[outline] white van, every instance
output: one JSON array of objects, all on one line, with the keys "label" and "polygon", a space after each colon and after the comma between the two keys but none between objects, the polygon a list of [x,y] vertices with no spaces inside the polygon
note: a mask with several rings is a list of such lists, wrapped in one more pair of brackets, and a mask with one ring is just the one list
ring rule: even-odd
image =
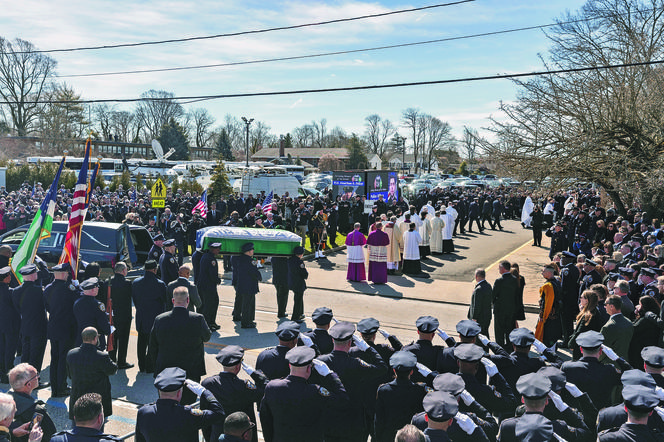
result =
[{"label": "white van", "polygon": [[245,196],[249,194],[258,195],[263,191],[267,196],[272,190],[275,195],[283,196],[287,191],[292,198],[297,197],[300,193],[301,186],[299,182],[294,176],[285,174],[264,174],[246,174],[234,182],[233,187],[234,192],[243,193]]}]

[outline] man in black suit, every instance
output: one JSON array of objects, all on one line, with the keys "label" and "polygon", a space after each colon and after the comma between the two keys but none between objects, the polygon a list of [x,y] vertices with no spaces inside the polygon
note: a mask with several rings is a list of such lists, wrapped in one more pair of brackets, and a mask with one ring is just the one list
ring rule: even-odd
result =
[{"label": "man in black suit", "polygon": [[308,273],[302,259],[304,252],[304,248],[299,246],[294,249],[293,254],[288,261],[288,279],[289,289],[293,291],[294,295],[294,302],[291,320],[300,323],[304,321],[304,315],[303,296],[306,289],[306,280],[308,277]]},{"label": "man in black suit", "polygon": [[123,262],[118,262],[114,268],[114,276],[109,282],[111,293],[112,304],[113,324],[116,329],[113,334],[114,342],[113,350],[109,352],[112,360],[117,363],[119,369],[126,369],[131,368],[135,365],[128,363],[126,359],[132,319],[132,283],[126,280],[127,272],[127,265]]},{"label": "man in black suit", "polygon": [[[179,367],[186,371],[187,378],[198,382],[205,373],[204,344],[211,338],[211,331],[208,326],[203,315],[188,311],[189,295],[187,288],[178,286],[173,293],[173,310],[161,314],[155,318],[150,337],[150,345],[154,362],[155,372],[159,373],[164,369],[170,367]],[[188,404],[194,402],[196,398],[187,391],[183,395],[182,403]]]},{"label": "man in black suit", "polygon": [[181,266],[178,271],[178,279],[168,284],[167,307],[169,309],[173,308],[168,303],[172,302],[174,290],[179,287],[183,287],[187,288],[190,301],[188,306],[188,310],[194,312],[194,307],[200,311],[201,303],[201,299],[198,293],[197,287],[188,280],[190,273],[190,269],[186,266]]},{"label": "man in black suit", "polygon": [[493,296],[494,325],[495,341],[508,352],[509,339],[509,335],[514,328],[518,297],[518,289],[519,281],[510,273],[511,265],[508,261],[504,260],[499,263],[499,271],[501,275],[494,283],[492,292]]},{"label": "man in black suit", "polygon": [[210,204],[210,209],[207,214],[206,220],[208,226],[217,226],[221,223],[222,217],[222,213],[221,215],[220,211],[216,210],[216,206],[215,202]]},{"label": "man in black suit", "polygon": [[480,325],[482,334],[489,337],[489,326],[491,321],[492,291],[492,286],[485,280],[486,274],[485,269],[479,268],[475,271],[475,277],[476,285],[473,291],[470,305],[468,313],[468,319],[476,321]]},{"label": "man in black suit", "polygon": [[[75,403],[77,399],[87,393],[97,393],[101,395],[104,413],[105,416],[110,416],[112,412],[111,386],[109,377],[117,372],[117,365],[112,361],[107,353],[97,349],[99,336],[95,327],[86,327],[82,333],[82,343],[80,347],[70,350],[67,356],[67,368],[68,374],[71,379],[71,388],[70,403]],[[74,407],[70,407],[69,414],[70,419],[74,420]]]},{"label": "man in black suit", "polygon": [[136,329],[138,333],[137,351],[139,368],[141,372],[152,373],[154,370],[151,355],[151,349],[148,347],[150,334],[155,318],[160,314],[164,312],[166,302],[167,288],[163,282],[156,277],[157,263],[151,259],[145,262],[145,275],[137,279],[132,282],[132,297],[136,310]]},{"label": "man in black suit", "polygon": [[241,320],[241,328],[255,328],[255,296],[259,291],[258,282],[262,280],[262,276],[256,265],[256,261],[253,260],[254,244],[250,242],[242,245],[241,250],[242,254],[233,256],[232,261],[233,274],[232,275],[232,285],[234,286],[236,294],[233,312],[233,321]]}]

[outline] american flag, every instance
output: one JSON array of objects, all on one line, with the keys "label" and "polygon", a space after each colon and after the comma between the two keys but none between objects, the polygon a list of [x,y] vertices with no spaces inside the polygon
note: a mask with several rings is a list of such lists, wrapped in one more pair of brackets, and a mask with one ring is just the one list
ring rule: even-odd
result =
[{"label": "american flag", "polygon": [[272,190],[268,195],[263,202],[262,209],[263,214],[265,214],[272,211],[273,194]]},{"label": "american flag", "polygon": [[192,214],[195,214],[197,210],[201,210],[200,211],[201,216],[205,218],[207,215],[208,210],[207,197],[207,190],[205,190],[201,195],[199,202],[194,206],[192,210]]},{"label": "american flag", "polygon": [[77,279],[77,275],[79,259],[81,232],[87,209],[88,197],[88,168],[91,145],[89,138],[86,143],[85,154],[83,162],[74,191],[72,210],[69,220],[69,226],[65,241],[64,247],[60,258],[59,263],[69,263],[72,269],[73,279]]}]

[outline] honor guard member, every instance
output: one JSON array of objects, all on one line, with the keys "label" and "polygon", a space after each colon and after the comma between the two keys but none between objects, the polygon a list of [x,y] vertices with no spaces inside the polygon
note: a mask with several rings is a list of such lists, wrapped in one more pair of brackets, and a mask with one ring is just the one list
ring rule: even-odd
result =
[{"label": "honor guard member", "polygon": [[393,442],[397,431],[405,425],[409,424],[413,416],[423,410],[422,401],[428,391],[433,391],[421,383],[414,383],[411,379],[411,375],[418,362],[416,356],[408,351],[398,351],[393,354],[389,362],[395,375],[394,380],[379,387],[376,396],[374,428],[375,428],[375,442]]},{"label": "honor guard member", "polygon": [[[409,351],[417,356],[417,362],[421,363],[431,370],[437,369],[437,362],[439,357],[439,353],[443,352],[444,347],[438,345],[434,345],[432,342],[436,334],[445,340],[448,347],[453,347],[457,343],[440,329],[439,331],[439,323],[438,319],[431,316],[422,316],[415,320],[419,338],[416,342],[410,344],[403,347],[403,351]],[[416,381],[424,381],[423,377],[417,371],[412,378]]]},{"label": "honor guard member", "polygon": [[598,442],[649,442],[662,441],[664,438],[664,433],[657,433],[647,426],[648,417],[659,403],[659,400],[655,391],[650,388],[638,386],[623,390],[623,398],[628,417],[626,422],[619,427],[603,431],[598,434]]},{"label": "honor guard member", "polygon": [[[317,359],[323,362],[338,375],[345,388],[350,400],[349,406],[343,409],[330,412],[330,425],[325,431],[325,442],[344,441],[366,441],[369,434],[369,428],[364,419],[364,391],[363,386],[368,382],[381,377],[385,372],[387,366],[376,350],[354,334],[355,326],[349,322],[341,321],[331,327],[329,333],[333,340],[334,347],[331,353],[321,355]],[[363,358],[349,356],[349,351],[353,342],[360,351],[364,353]],[[343,421],[346,425],[337,425]]]},{"label": "honor guard member", "polygon": [[[348,396],[338,376],[322,361],[314,360],[315,352],[311,347],[300,346],[287,351],[286,356],[289,366],[289,375],[283,379],[274,379],[267,384],[260,408],[260,415],[265,442],[322,442],[324,438],[324,429],[331,423],[330,414],[333,410],[342,409],[349,406]],[[312,373],[312,369],[317,370],[320,385],[307,382]],[[345,422],[337,422],[339,426]]]},{"label": "honor guard member", "polygon": [[[472,396],[490,412],[495,415],[506,414],[512,415],[516,406],[516,400],[513,391],[502,375],[498,371],[497,366],[487,358],[483,358],[484,352],[482,348],[474,344],[461,344],[455,347],[454,355],[457,359],[459,367],[459,371],[458,375],[462,377],[465,383],[466,389]],[[485,367],[486,372],[489,378],[490,385],[480,383],[476,377],[480,362],[480,360]]]},{"label": "honor guard member", "polygon": [[[153,239],[154,243],[150,250],[148,255],[148,259],[154,260],[155,262],[159,263],[161,257],[164,252],[163,247],[163,243],[165,240],[163,234],[159,233]],[[158,271],[158,277],[162,277],[158,269]]]},{"label": "honor guard member", "polygon": [[88,327],[94,327],[99,334],[99,349],[103,351],[106,347],[105,336],[109,336],[111,332],[109,320],[104,304],[96,299],[99,286],[99,280],[93,277],[82,282],[80,287],[84,295],[79,297],[74,304],[73,311],[77,324],[77,328],[76,345],[80,345],[82,342],[81,332]]},{"label": "honor guard member", "polygon": [[304,321],[304,313],[303,296],[306,289],[306,280],[308,277],[308,272],[302,258],[304,254],[304,248],[300,246],[294,248],[293,254],[288,261],[288,281],[289,289],[293,291],[294,295],[293,307],[293,311],[291,316],[291,320],[300,323]]},{"label": "honor guard member", "polygon": [[73,308],[80,295],[79,291],[69,282],[71,267],[69,263],[62,263],[51,268],[55,278],[53,282],[44,289],[44,297],[46,308],[49,313],[49,320],[47,333],[51,348],[50,374],[52,397],[63,397],[68,396],[70,390],[67,386],[66,355],[75,346],[77,327],[77,321],[74,315]]},{"label": "honor guard member", "polygon": [[278,325],[275,334],[277,335],[279,342],[278,346],[263,350],[258,356],[256,363],[256,369],[262,371],[270,380],[287,377],[289,372],[288,362],[285,357],[287,352],[296,346],[301,326],[293,321],[285,321]]},{"label": "honor guard member", "polygon": [[[517,391],[522,395],[522,399],[525,406],[525,415],[538,414],[543,416],[543,412],[550,399],[563,414],[564,420],[552,420],[553,431],[567,441],[583,441],[592,439],[591,432],[581,418],[555,393],[551,391],[551,382],[544,374],[530,373],[519,378],[517,382]],[[506,419],[501,423],[498,438],[500,442],[522,441],[523,439],[516,436],[516,427],[523,416]]]},{"label": "honor guard member", "polygon": [[642,293],[642,296],[649,296],[658,301],[659,302],[661,298],[658,288],[657,283],[657,271],[654,269],[645,267],[640,270],[639,276],[644,285]]},{"label": "honor guard member", "polygon": [[114,268],[114,274],[113,278],[109,280],[112,303],[113,324],[116,329],[113,334],[114,342],[114,346],[113,350],[109,352],[112,360],[117,363],[119,369],[125,369],[132,368],[134,365],[127,362],[128,342],[131,328],[132,316],[132,296],[131,282],[126,280],[127,272],[127,265],[123,262],[118,262]]},{"label": "honor guard member", "polygon": [[198,283],[200,274],[200,263],[203,253],[200,248],[196,248],[191,258],[192,265],[192,269],[194,274],[194,284],[198,287]]},{"label": "honor guard member", "polygon": [[488,442],[489,439],[481,427],[476,424],[470,417],[463,413],[459,413],[459,403],[456,397],[446,391],[434,391],[427,394],[423,400],[423,407],[425,411],[419,415],[414,417],[422,416],[424,422],[423,429],[413,422],[419,428],[423,431],[428,441],[433,442],[450,441],[454,442],[471,441],[483,441]]},{"label": "honor guard member", "polygon": [[642,349],[641,353],[641,357],[644,361],[644,366],[645,372],[650,374],[655,381],[658,387],[664,388],[664,349],[656,346],[647,346]]},{"label": "honor guard member", "polygon": [[580,389],[588,394],[595,406],[599,409],[612,405],[611,395],[614,389],[620,385],[620,375],[616,370],[613,365],[605,365],[599,362],[599,357],[603,351],[602,344],[604,340],[604,336],[599,332],[593,331],[588,331],[580,334],[576,339],[576,343],[581,349],[583,357],[577,361],[567,361],[562,364],[561,369],[565,374],[568,381],[574,384]]},{"label": "honor guard member", "polygon": [[461,343],[468,343],[475,344],[477,337],[481,332],[481,327],[479,323],[473,320],[460,320],[456,325],[456,330],[459,335],[460,342],[455,344],[455,346],[443,349],[440,353],[437,363],[437,372],[442,373],[458,373],[458,365],[456,357],[454,355],[454,349]]},{"label": "honor guard member", "polygon": [[217,330],[221,327],[216,323],[216,318],[219,301],[219,297],[217,287],[221,282],[219,275],[218,265],[216,257],[220,250],[221,243],[211,243],[207,251],[201,256],[199,267],[200,271],[196,273],[197,282],[197,286],[202,303],[202,312],[211,330]]},{"label": "honor guard member", "polygon": [[[619,404],[605,408],[600,411],[596,421],[597,431],[599,433],[605,430],[616,428],[627,422],[628,418],[625,401]],[[621,376],[623,399],[625,399],[625,391],[636,387],[643,387],[655,391],[656,387],[656,383],[650,375],[639,370],[634,369],[626,371]],[[659,433],[664,433],[664,423],[661,416],[655,412],[650,415],[647,420],[647,426],[651,429]]]},{"label": "honor guard member", "polygon": [[241,255],[234,256],[232,260],[233,273],[232,276],[232,283],[236,292],[236,296],[232,315],[234,321],[241,320],[241,328],[255,328],[255,297],[259,290],[258,282],[262,280],[261,274],[256,265],[256,261],[252,259],[254,251],[254,244],[250,242],[241,245]]},{"label": "honor guard member", "polygon": [[563,338],[564,343],[568,342],[574,330],[574,321],[579,311],[578,305],[579,299],[579,286],[580,272],[576,264],[576,256],[572,253],[568,251],[563,251],[562,256],[561,263],[563,267],[561,271],[562,300],[563,306],[562,312]]},{"label": "honor guard member", "polygon": [[147,260],[144,266],[145,272],[143,277],[138,278],[132,282],[132,298],[136,311],[135,325],[138,333],[137,352],[139,369],[141,372],[152,373],[154,370],[152,359],[152,352],[149,351],[149,339],[154,321],[157,316],[165,311],[165,305],[167,297],[167,288],[163,281],[156,278],[157,264],[154,260]]},{"label": "honor guard member", "polygon": [[[23,284],[13,290],[12,297],[15,308],[20,312],[21,320],[20,332],[22,337],[22,347],[21,362],[27,362],[40,372],[43,360],[47,338],[47,319],[42,288],[38,281],[37,266],[32,263],[21,268],[19,272],[23,277]],[[40,383],[39,389],[49,385]]]},{"label": "honor guard member", "polygon": [[583,276],[578,294],[579,297],[585,290],[589,290],[591,286],[595,284],[602,284],[602,278],[596,268],[598,264],[594,261],[588,258],[586,258],[583,265]]},{"label": "honor guard member", "polygon": [[284,318],[287,316],[286,311],[289,293],[288,276],[289,271],[288,268],[288,258],[281,256],[275,256],[271,258],[272,270],[272,283],[274,286],[276,291],[277,305],[277,318]]},{"label": "honor guard member", "polygon": [[[176,367],[163,369],[155,378],[154,385],[159,391],[159,398],[156,402],[142,406],[137,413],[135,442],[164,442],[168,441],[189,442],[199,442],[199,429],[223,422],[226,414],[223,408],[211,392],[199,384],[187,379],[185,371]],[[184,385],[191,391],[205,400],[208,405],[208,410],[201,410],[180,404]]]},{"label": "honor guard member", "polygon": [[171,282],[177,279],[179,266],[174,256],[176,245],[174,238],[163,242],[164,248],[164,252],[159,260],[159,267],[161,275],[161,280],[167,285]]},{"label": "honor guard member", "polygon": [[[357,325],[357,330],[361,335],[363,340],[371,347],[377,351],[384,361],[388,361],[395,352],[401,350],[403,346],[399,339],[394,335],[388,333],[384,330],[380,328],[380,322],[374,318],[366,318],[359,321]],[[379,332],[384,338],[388,340],[389,344],[380,344],[375,343],[376,333]],[[354,355],[356,348],[351,348],[351,354]],[[389,367],[386,368],[390,371]]]},{"label": "honor guard member", "polygon": [[123,440],[114,436],[102,433],[101,429],[105,421],[102,404],[102,399],[100,395],[96,393],[88,393],[77,399],[73,406],[74,424],[72,429],[63,431],[56,433],[50,442],[120,442]]},{"label": "honor guard member", "polygon": [[7,373],[13,368],[17,347],[19,344],[20,314],[18,310],[14,305],[12,298],[12,292],[9,287],[11,282],[12,272],[11,267],[7,266],[0,269],[0,383],[8,383]]},{"label": "honor guard member", "polygon": [[[264,390],[269,380],[264,374],[243,362],[244,354],[244,349],[236,345],[230,345],[220,350],[216,357],[217,361],[222,365],[223,369],[219,374],[206,378],[201,384],[213,394],[221,404],[227,415],[238,411],[246,413],[251,421],[255,422],[254,404],[259,404],[263,397]],[[223,422],[203,429],[206,440],[217,441],[223,432]],[[239,370],[244,370],[253,380],[246,380],[238,377]],[[209,409],[206,398],[201,397],[201,410]],[[252,437],[252,441],[257,442],[257,435],[255,431]]]},{"label": "honor guard member", "polygon": [[332,352],[334,347],[333,340],[328,331],[330,327],[330,323],[333,317],[333,313],[331,309],[327,307],[317,307],[312,314],[312,320],[316,326],[316,328],[309,332],[303,334],[309,337],[313,342],[319,354],[327,354]]}]

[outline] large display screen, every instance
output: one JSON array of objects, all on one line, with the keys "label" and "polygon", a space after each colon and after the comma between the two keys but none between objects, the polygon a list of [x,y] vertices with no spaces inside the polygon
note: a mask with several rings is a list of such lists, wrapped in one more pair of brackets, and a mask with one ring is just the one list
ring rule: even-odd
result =
[{"label": "large display screen", "polygon": [[361,195],[365,195],[365,171],[333,171],[333,188],[335,197],[345,195],[349,198],[353,197],[358,194]]},{"label": "large display screen", "polygon": [[378,200],[379,195],[383,196],[385,202],[398,199],[398,175],[396,171],[370,171],[366,173],[367,179],[368,199],[373,200]]}]

